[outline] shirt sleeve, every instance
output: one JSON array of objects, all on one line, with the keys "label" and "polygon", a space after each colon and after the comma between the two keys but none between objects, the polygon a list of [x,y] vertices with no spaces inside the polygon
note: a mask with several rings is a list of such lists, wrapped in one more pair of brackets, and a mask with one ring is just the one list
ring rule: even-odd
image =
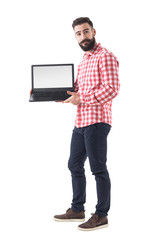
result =
[{"label": "shirt sleeve", "polygon": [[100,57],[99,64],[99,72],[101,80],[101,87],[97,89],[96,88],[86,95],[80,94],[80,99],[81,103],[86,103],[94,105],[98,105],[103,104],[111,100],[116,97],[119,91],[120,86],[119,79],[119,63],[115,56],[111,53],[105,53]]},{"label": "shirt sleeve", "polygon": [[74,92],[78,92],[79,89],[78,82],[79,69],[79,65],[78,67],[76,81],[74,83]]}]

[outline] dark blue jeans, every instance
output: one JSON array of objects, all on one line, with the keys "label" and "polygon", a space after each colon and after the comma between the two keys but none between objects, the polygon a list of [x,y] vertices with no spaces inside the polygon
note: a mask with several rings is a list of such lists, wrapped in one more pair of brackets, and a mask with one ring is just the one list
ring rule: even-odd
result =
[{"label": "dark blue jeans", "polygon": [[71,143],[70,157],[68,163],[69,170],[71,171],[72,181],[73,195],[72,206],[72,210],[77,212],[84,211],[84,204],[86,200],[86,180],[84,166],[85,161],[87,157],[88,157],[92,174],[95,175],[97,194],[98,201],[96,206],[96,210],[95,214],[101,217],[107,216],[110,206],[110,180],[109,175],[106,164],[107,158],[107,136],[110,130],[111,126],[105,123],[95,123],[97,124],[90,125],[86,127],[78,128],[75,127],[73,131]]}]

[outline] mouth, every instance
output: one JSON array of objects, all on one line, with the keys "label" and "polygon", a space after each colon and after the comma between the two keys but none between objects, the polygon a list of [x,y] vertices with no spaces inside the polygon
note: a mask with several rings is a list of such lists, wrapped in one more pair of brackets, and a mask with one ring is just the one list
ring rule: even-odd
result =
[{"label": "mouth", "polygon": [[85,45],[90,43],[87,41],[86,41],[82,43],[85,44]]},{"label": "mouth", "polygon": [[86,44],[84,45],[89,44],[89,40],[85,40],[80,43],[82,44]]}]

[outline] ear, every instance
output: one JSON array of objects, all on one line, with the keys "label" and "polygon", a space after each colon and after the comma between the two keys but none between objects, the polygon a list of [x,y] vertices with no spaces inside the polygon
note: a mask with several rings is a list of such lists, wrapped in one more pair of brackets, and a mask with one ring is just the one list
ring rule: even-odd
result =
[{"label": "ear", "polygon": [[96,31],[93,27],[93,31],[94,37],[96,35]]}]

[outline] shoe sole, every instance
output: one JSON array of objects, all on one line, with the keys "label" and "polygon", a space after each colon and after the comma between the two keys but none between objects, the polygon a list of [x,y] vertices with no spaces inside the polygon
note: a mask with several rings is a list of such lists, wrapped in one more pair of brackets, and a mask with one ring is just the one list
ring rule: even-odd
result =
[{"label": "shoe sole", "polygon": [[54,220],[60,222],[83,222],[86,220],[84,219],[59,219],[54,217]]},{"label": "shoe sole", "polygon": [[94,228],[82,228],[78,227],[79,230],[84,231],[91,231],[100,229],[108,227],[108,224],[104,224],[106,225],[102,225]]}]

